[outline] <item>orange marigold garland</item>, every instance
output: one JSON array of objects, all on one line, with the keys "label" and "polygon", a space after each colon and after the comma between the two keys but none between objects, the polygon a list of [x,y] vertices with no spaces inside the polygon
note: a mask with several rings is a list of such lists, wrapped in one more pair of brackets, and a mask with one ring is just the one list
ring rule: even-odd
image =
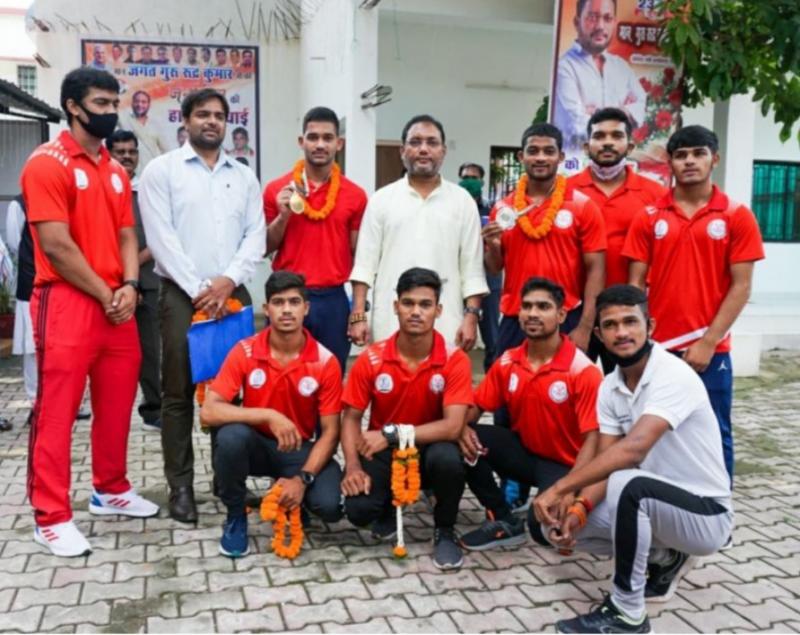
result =
[{"label": "orange marigold garland", "polygon": [[398,435],[399,441],[398,448],[393,451],[393,459],[391,469],[391,489],[393,497],[393,504],[396,508],[397,543],[393,550],[394,557],[403,558],[407,556],[403,533],[403,507],[413,504],[419,499],[421,483],[419,460],[419,453],[414,442],[415,432],[413,425],[398,425]]},{"label": "orange marigold garland", "polygon": [[[323,207],[317,210],[312,207],[307,200],[303,200],[303,208],[302,213],[311,220],[320,221],[328,217],[333,210],[335,206],[341,184],[341,171],[338,164],[334,163],[330,175],[329,187]],[[305,161],[301,159],[297,161],[293,169],[293,181],[297,188],[307,192],[305,181]]]},{"label": "orange marigold garland", "polygon": [[[533,226],[529,217],[530,213],[518,215],[517,222],[522,232],[531,240],[537,240],[546,236],[552,228],[553,222],[565,199],[567,180],[563,175],[557,175],[555,182],[554,189],[550,198],[550,203],[538,225]],[[527,174],[523,174],[517,184],[514,195],[514,208],[519,212],[525,209],[527,205],[526,195],[529,178]]]},{"label": "orange marigold garland", "polygon": [[[279,500],[282,493],[282,486],[274,485],[262,500],[260,515],[263,520],[273,523],[273,537],[271,543],[271,547],[274,553],[279,557],[291,560],[297,557],[300,553],[304,537],[300,507],[296,507],[287,513],[286,508],[279,504]],[[290,539],[286,545],[286,528],[288,524]]]},{"label": "orange marigold garland", "polygon": [[[213,380],[207,380],[197,384],[195,394],[198,404],[202,407],[204,402],[207,390]],[[225,304],[227,313],[238,313],[243,309],[243,305],[238,299],[228,298]],[[199,310],[193,314],[191,321],[193,323],[207,321],[211,319],[205,311]]]}]

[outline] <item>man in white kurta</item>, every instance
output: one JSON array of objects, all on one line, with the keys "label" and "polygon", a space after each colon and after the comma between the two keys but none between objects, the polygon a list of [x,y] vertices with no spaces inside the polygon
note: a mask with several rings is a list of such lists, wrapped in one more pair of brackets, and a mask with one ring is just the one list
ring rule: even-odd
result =
[{"label": "man in white kurta", "polygon": [[[412,119],[403,130],[401,154],[408,175],[377,191],[370,199],[363,218],[351,278],[354,295],[350,334],[355,344],[361,344],[366,333],[366,324],[370,323],[372,342],[388,338],[396,329],[396,318],[394,314],[395,284],[402,273],[412,267],[425,267],[436,271],[442,279],[442,313],[436,326],[448,341],[468,350],[474,345],[480,313],[480,300],[488,291],[483,265],[483,247],[480,234],[480,219],[475,202],[463,188],[442,178],[439,172],[446,150],[441,124],[426,114]],[[366,312],[366,287],[373,287],[372,311]]]}]

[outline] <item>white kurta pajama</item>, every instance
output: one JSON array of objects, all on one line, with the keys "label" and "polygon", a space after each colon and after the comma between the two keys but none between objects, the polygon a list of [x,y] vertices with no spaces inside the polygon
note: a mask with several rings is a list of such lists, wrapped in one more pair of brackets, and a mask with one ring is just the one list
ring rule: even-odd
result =
[{"label": "white kurta pajama", "polygon": [[483,248],[478,210],[473,198],[462,187],[444,180],[425,200],[416,192],[405,177],[380,189],[370,198],[361,225],[351,281],[364,283],[373,288],[372,309],[369,316],[373,341],[385,339],[397,330],[398,324],[393,308],[398,277],[410,267],[424,267],[436,271],[442,279],[442,314],[435,326],[451,344],[463,319],[464,298],[489,293],[483,266]]}]

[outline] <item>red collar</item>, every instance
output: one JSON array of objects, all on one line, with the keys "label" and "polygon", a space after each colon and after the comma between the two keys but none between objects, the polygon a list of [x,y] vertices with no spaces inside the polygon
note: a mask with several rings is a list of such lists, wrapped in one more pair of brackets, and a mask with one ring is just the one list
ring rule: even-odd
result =
[{"label": "red collar", "polygon": [[[434,338],[432,351],[423,364],[428,364],[432,366],[443,366],[447,361],[447,349],[445,341],[443,337],[439,332],[434,330]],[[398,331],[387,340],[383,350],[383,359],[390,362],[403,363],[399,356],[397,348],[397,339],[399,335]]]},{"label": "red collar", "polygon": [[[716,211],[725,211],[729,206],[729,197],[715,185],[713,185],[711,197],[706,205],[697,212]],[[655,206],[661,209],[669,209],[676,212],[679,209],[675,203],[674,196],[674,188],[671,188],[664,196],[656,201]],[[696,217],[697,213],[693,216]]]},{"label": "red collar", "polygon": [[[545,372],[550,370],[564,372],[568,371],[571,366],[577,351],[577,347],[564,333],[560,334],[561,343],[556,353],[550,362],[541,366],[535,373]],[[529,369],[531,368],[528,358],[528,340],[512,351],[511,356],[513,362]]]},{"label": "red collar", "polygon": [[[253,347],[253,358],[262,361],[266,361],[272,365],[278,367],[283,368],[272,355],[269,345],[269,335],[271,328],[267,326],[261,333],[257,335]],[[319,362],[319,353],[317,341],[313,337],[308,330],[304,328],[303,332],[306,338],[305,345],[299,357],[295,361],[303,363]]]},{"label": "red collar", "polygon": [[[64,130],[59,134],[58,139],[67,152],[72,157],[76,157],[81,155],[85,156],[94,163],[94,161],[88,155],[85,150],[75,139],[69,130]],[[104,144],[101,144],[99,150],[100,160],[98,164],[108,163],[110,159],[110,154]]]}]

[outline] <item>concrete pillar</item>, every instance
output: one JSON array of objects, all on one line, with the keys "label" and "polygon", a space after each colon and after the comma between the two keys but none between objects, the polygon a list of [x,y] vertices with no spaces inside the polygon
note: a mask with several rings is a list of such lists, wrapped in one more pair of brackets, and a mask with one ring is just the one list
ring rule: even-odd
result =
[{"label": "concrete pillar", "polygon": [[755,132],[756,105],[749,95],[735,95],[728,100],[714,104],[713,128],[720,140],[720,149],[721,161],[714,174],[714,181],[733,199],[750,206],[752,197],[752,165],[755,154]]}]

